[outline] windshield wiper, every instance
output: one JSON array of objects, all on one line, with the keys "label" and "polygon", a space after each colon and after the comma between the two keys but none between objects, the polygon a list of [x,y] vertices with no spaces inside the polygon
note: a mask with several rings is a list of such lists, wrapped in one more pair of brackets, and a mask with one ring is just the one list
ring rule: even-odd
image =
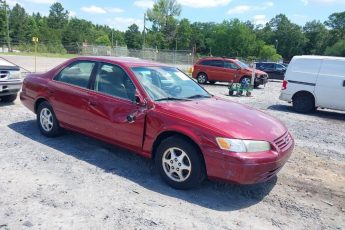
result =
[{"label": "windshield wiper", "polygon": [[194,95],[186,98],[190,99],[203,98],[209,98],[212,96],[210,95],[205,95],[198,94]]},{"label": "windshield wiper", "polygon": [[189,99],[185,98],[179,98],[171,97],[168,97],[164,98],[157,99],[154,101],[191,101]]}]

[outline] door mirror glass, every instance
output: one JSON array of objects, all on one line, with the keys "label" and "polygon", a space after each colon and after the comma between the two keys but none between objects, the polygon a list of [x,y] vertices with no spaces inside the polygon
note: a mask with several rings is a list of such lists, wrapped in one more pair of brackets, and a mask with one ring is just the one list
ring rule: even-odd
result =
[{"label": "door mirror glass", "polygon": [[134,98],[133,103],[137,105],[144,106],[146,105],[146,102],[144,98],[139,94],[137,90],[135,90]]}]

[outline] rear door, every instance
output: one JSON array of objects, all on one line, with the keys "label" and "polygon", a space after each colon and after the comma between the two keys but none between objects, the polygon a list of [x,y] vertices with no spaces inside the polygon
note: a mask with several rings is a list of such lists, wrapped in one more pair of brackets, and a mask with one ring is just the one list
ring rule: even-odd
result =
[{"label": "rear door", "polygon": [[60,122],[76,128],[86,130],[88,129],[89,119],[85,111],[87,110],[89,101],[90,83],[91,77],[96,69],[96,62],[90,61],[75,61],[65,68],[50,81],[48,86],[49,100],[59,121]]},{"label": "rear door", "polygon": [[328,108],[334,109],[345,110],[345,60],[337,59],[339,60],[329,60],[325,59],[327,60],[323,60],[319,74],[317,80],[315,89],[315,93],[318,106]]},{"label": "rear door", "polygon": [[207,74],[209,82],[210,81],[221,81],[222,77],[222,75],[224,72],[224,62],[221,60],[205,60],[200,63],[200,66],[201,64],[199,72],[204,72]]},{"label": "rear door", "polygon": [[[97,134],[102,137],[136,151],[141,151],[144,131],[146,108],[145,108],[134,103],[134,97],[136,88],[133,82],[123,68],[117,65],[101,63],[98,70],[92,88],[94,89],[90,94],[90,103],[88,109],[88,116],[91,117],[93,124],[98,127]],[[132,120],[128,118],[134,118]]]}]

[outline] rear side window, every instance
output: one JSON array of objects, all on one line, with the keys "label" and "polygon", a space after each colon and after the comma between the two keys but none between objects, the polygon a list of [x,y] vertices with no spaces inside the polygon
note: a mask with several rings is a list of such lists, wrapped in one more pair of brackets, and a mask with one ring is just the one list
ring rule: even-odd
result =
[{"label": "rear side window", "polygon": [[205,60],[203,61],[199,64],[207,66],[220,67],[224,67],[224,62],[220,60]]},{"label": "rear side window", "polygon": [[320,70],[320,75],[338,76],[342,76],[345,77],[345,61],[335,60],[324,60],[322,64],[322,66]]},{"label": "rear side window", "polygon": [[298,59],[294,60],[292,65],[290,65],[291,70],[289,71],[296,72],[309,73],[313,74],[317,74],[319,71],[320,65],[322,60],[320,59]]},{"label": "rear side window", "polygon": [[84,88],[88,88],[89,81],[93,70],[95,65],[95,63],[94,62],[86,61],[79,61],[71,64],[67,67],[62,70],[54,79],[54,80],[66,83]]}]

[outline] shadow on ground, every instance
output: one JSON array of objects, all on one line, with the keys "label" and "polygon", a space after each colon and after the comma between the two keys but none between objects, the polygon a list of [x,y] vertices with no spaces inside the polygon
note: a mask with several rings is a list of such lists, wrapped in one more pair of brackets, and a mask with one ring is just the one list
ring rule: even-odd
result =
[{"label": "shadow on ground", "polygon": [[[337,120],[344,121],[345,121],[345,114],[344,112],[329,110],[321,110],[319,109],[314,112],[307,114],[302,114],[300,115],[309,116],[320,117],[320,118]],[[294,111],[291,105],[284,105],[278,104],[267,107],[267,109],[272,110],[286,112],[298,114],[301,114]]]},{"label": "shadow on ground", "polygon": [[207,208],[222,211],[229,211],[242,209],[258,203],[272,190],[277,181],[276,177],[269,181],[264,183],[253,185],[237,185],[206,181],[199,188],[187,191],[180,191],[171,188],[162,181],[154,168],[153,161],[141,157],[128,151],[76,133],[66,131],[65,134],[57,138],[47,138],[41,135],[34,120],[27,121],[10,124],[8,127],[17,132],[34,141],[50,147],[57,150],[63,154],[69,155],[98,167],[108,173],[116,174],[150,190],[180,199]]}]

